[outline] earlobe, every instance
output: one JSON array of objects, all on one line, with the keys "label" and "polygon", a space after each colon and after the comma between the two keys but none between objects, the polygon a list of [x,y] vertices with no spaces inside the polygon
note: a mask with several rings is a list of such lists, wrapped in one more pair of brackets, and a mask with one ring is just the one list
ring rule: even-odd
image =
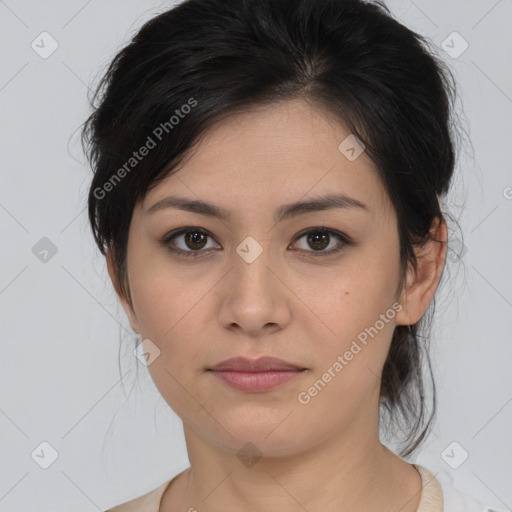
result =
[{"label": "earlobe", "polygon": [[138,334],[139,334],[139,328],[137,320],[131,306],[126,299],[120,288],[119,284],[119,280],[114,257],[114,253],[112,249],[108,249],[106,256],[107,269],[114,288],[125,313],[129,320],[132,330]]},{"label": "earlobe", "polygon": [[396,315],[397,325],[409,325],[417,323],[427,310],[438,286],[445,263],[447,246],[447,227],[445,221],[436,219],[431,230],[430,239],[421,247],[416,249],[417,265],[416,269],[410,266],[407,275],[407,282],[400,299],[403,309]]}]

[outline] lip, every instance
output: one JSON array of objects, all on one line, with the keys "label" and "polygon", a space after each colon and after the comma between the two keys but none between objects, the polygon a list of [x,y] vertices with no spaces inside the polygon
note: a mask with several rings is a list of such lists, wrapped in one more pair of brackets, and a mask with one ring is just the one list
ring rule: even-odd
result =
[{"label": "lip", "polygon": [[241,357],[236,357],[228,359],[207,370],[226,384],[238,390],[248,392],[261,392],[269,390],[286,382],[304,373],[308,369],[277,358],[264,356],[254,360]]},{"label": "lip", "polygon": [[215,371],[227,371],[250,372],[284,371],[293,371],[304,370],[305,368],[299,365],[293,364],[278,358],[266,356],[255,359],[250,359],[242,357],[234,357],[223,361],[208,370]]}]

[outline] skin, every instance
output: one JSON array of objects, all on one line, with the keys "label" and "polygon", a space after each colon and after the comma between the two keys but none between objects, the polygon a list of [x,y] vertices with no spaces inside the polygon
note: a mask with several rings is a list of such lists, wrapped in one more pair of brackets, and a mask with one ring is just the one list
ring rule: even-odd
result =
[{"label": "skin", "polygon": [[[120,294],[111,251],[107,257],[108,270],[133,330],[159,347],[161,353],[148,368],[162,396],[183,421],[190,465],[165,491],[159,511],[196,509],[201,512],[227,510],[296,512],[301,507],[306,510],[415,512],[421,496],[421,480],[415,468],[380,444],[378,430],[379,381],[395,326],[417,323],[424,314],[438,286],[446,255],[446,243],[429,242],[418,253],[418,271],[408,270],[406,287],[399,291],[399,243],[395,212],[373,164],[365,152],[351,162],[337,148],[349,133],[329,112],[300,99],[235,114],[213,126],[179,171],[152,189],[134,210],[129,233],[127,260],[132,305]],[[306,372],[267,392],[249,393],[232,389],[204,369],[237,354],[252,358],[268,354],[308,368]],[[365,328],[369,328],[398,301],[403,307],[306,406],[296,398],[325,373]],[[285,203],[320,197],[333,192],[342,192],[367,204],[368,210],[338,209],[310,212],[275,224],[272,212]],[[148,215],[147,208],[170,194],[212,202],[233,212],[233,219],[226,221],[172,208]],[[168,233],[182,227],[201,228],[209,233],[198,258],[173,255],[159,240]],[[315,257],[307,236],[296,237],[302,229],[324,227],[341,231],[356,242],[331,256]],[[264,250],[254,262],[248,264],[235,250],[248,235],[254,238]],[[236,455],[248,441],[257,447],[262,457],[249,468]],[[445,222],[432,226],[437,240],[448,240]],[[192,252],[194,248],[183,235],[173,239],[176,247]],[[338,240],[333,234],[322,250],[337,247]]]}]

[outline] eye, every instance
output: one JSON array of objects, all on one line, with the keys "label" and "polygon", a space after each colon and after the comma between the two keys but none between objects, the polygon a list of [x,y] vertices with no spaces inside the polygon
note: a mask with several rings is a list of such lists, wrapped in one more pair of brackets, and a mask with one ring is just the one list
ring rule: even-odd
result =
[{"label": "eye", "polygon": [[[177,231],[174,231],[165,236],[162,240],[162,242],[171,252],[186,256],[190,256],[194,257],[199,256],[202,251],[201,249],[207,248],[206,240],[212,237],[206,231],[200,228],[184,228]],[[175,239],[179,239],[183,236],[182,240],[185,245],[180,246],[174,242]]]},{"label": "eye", "polygon": [[[312,256],[329,256],[342,250],[343,246],[352,244],[351,240],[345,235],[335,230],[322,227],[320,228],[311,228],[299,234],[295,240],[299,240],[306,237],[306,244],[313,249],[312,250],[304,249]],[[339,240],[338,244],[328,250],[323,250],[331,244],[333,236]]]}]

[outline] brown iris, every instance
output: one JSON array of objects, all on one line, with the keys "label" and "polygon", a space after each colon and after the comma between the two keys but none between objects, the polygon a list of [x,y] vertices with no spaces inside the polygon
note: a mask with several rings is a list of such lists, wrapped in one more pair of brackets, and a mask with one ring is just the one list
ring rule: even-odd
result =
[{"label": "brown iris", "polygon": [[[311,247],[317,250],[323,249],[328,246],[330,237],[327,233],[321,232],[316,232],[308,234],[307,239]],[[320,245],[320,247],[317,246]]]},{"label": "brown iris", "polygon": [[202,249],[205,244],[207,236],[203,233],[192,231],[190,231],[185,234],[185,242],[189,248],[194,249]]}]

